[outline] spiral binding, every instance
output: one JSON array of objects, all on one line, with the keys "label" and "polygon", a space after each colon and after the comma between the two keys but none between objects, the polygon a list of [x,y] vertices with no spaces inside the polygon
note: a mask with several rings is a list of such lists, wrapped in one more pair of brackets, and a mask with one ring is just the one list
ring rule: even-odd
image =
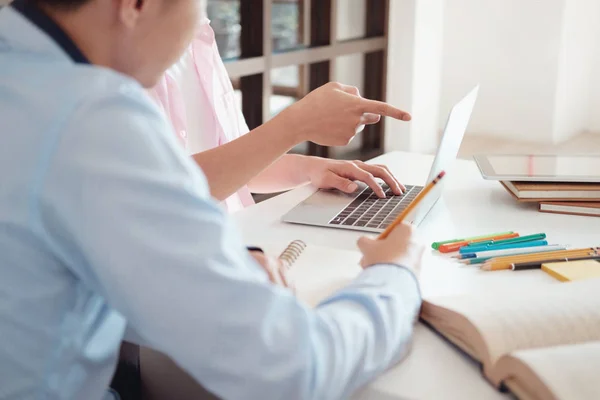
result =
[{"label": "spiral binding", "polygon": [[281,254],[279,258],[286,269],[290,269],[293,265],[301,255],[307,246],[305,242],[301,240],[293,240]]}]

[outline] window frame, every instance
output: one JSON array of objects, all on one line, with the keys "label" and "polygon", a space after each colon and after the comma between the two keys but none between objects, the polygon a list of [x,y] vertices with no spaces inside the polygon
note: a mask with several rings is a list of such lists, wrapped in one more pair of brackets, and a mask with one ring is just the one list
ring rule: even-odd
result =
[{"label": "window frame", "polygon": [[[363,95],[368,98],[385,101],[386,96],[389,0],[366,0],[365,37],[340,41],[336,37],[338,19],[337,12],[338,0],[239,0],[241,32],[240,42],[241,54],[239,59],[223,60],[236,89],[242,90],[242,110],[250,128],[255,128],[270,118],[270,99],[273,94],[301,98],[309,92],[330,81],[335,80],[335,62],[338,57],[359,53],[363,55],[365,64],[363,74]],[[300,11],[299,20],[301,47],[273,53],[271,24],[273,3],[299,3]],[[383,153],[384,120],[378,124],[366,127],[362,135],[360,150],[355,154],[344,154],[343,158],[367,159]],[[300,66],[299,87],[272,86],[270,70],[288,66]],[[308,154],[326,157],[331,157],[332,153],[330,148],[310,143],[308,147]]]}]

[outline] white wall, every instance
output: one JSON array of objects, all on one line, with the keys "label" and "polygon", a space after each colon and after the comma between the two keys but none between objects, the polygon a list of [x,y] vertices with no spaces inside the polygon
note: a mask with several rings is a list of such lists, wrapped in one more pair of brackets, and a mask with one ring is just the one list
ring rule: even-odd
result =
[{"label": "white wall", "polygon": [[600,134],[600,43],[597,43],[596,48],[596,54],[593,72],[593,78],[591,87],[590,106],[590,131]]},{"label": "white wall", "polygon": [[513,0],[493,1],[471,0],[447,0],[444,21],[444,58],[440,129],[451,106],[478,81],[482,85],[480,96],[469,130],[470,135],[485,135],[525,141],[558,143],[587,130],[600,130],[600,119],[591,109],[600,110],[600,55],[593,56],[600,52],[600,0]]},{"label": "white wall", "polygon": [[409,123],[388,119],[386,123],[385,144],[386,151],[401,150],[428,153],[433,152],[437,146],[439,110],[441,86],[444,10],[444,0],[395,0],[390,2],[390,14],[387,86],[387,101],[396,106],[410,111],[413,116],[413,121]]},{"label": "white wall", "polygon": [[561,36],[560,26],[562,15],[562,0],[546,0],[542,1],[520,0],[487,1],[477,0],[447,0],[445,19],[445,43],[441,111],[444,117],[455,102],[477,83],[481,84],[480,96],[469,129],[469,133],[492,135],[499,135],[520,139],[538,140],[546,136],[551,130],[552,122],[547,113],[554,105],[554,95],[559,49],[555,45]]},{"label": "white wall", "polygon": [[600,42],[598,38],[600,34],[600,0],[576,0],[566,2],[563,18],[563,27],[561,49],[559,63],[554,120],[554,142],[560,142],[585,131],[591,130],[591,101],[592,89],[591,84],[594,73],[596,50]]}]

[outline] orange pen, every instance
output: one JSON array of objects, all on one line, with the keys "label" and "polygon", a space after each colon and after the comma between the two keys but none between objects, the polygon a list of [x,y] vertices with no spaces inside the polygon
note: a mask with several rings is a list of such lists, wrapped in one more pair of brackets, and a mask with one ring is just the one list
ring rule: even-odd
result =
[{"label": "orange pen", "polygon": [[444,244],[439,247],[438,251],[442,253],[449,253],[458,251],[462,247],[475,243],[479,243],[500,240],[509,239],[519,237],[519,233],[513,233],[509,234],[501,235],[493,237],[483,238],[471,241],[466,241]]}]

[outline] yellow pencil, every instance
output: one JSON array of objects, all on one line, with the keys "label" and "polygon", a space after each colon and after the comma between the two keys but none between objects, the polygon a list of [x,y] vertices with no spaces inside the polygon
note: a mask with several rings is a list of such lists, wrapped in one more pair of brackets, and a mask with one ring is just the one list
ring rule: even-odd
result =
[{"label": "yellow pencil", "polygon": [[445,175],[445,171],[441,171],[437,177],[426,186],[408,206],[394,221],[392,224],[391,224],[379,235],[378,240],[385,239],[394,229],[396,227],[403,222],[403,221],[419,204],[434,187]]},{"label": "yellow pencil", "polygon": [[584,249],[560,250],[551,252],[527,254],[519,256],[519,255],[510,256],[493,258],[487,261],[486,264],[497,263],[508,263],[532,260],[540,258],[545,258],[563,255],[564,254],[569,254],[577,252],[588,252],[594,250],[590,248],[586,248]]},{"label": "yellow pencil", "polygon": [[493,259],[486,262],[481,268],[484,271],[488,271],[511,270],[513,264],[525,262],[542,262],[546,260],[552,260],[558,258],[573,258],[591,256],[595,256],[600,254],[598,248],[586,248],[584,249],[580,249],[561,251],[541,253],[534,254],[522,257],[505,257]]}]

